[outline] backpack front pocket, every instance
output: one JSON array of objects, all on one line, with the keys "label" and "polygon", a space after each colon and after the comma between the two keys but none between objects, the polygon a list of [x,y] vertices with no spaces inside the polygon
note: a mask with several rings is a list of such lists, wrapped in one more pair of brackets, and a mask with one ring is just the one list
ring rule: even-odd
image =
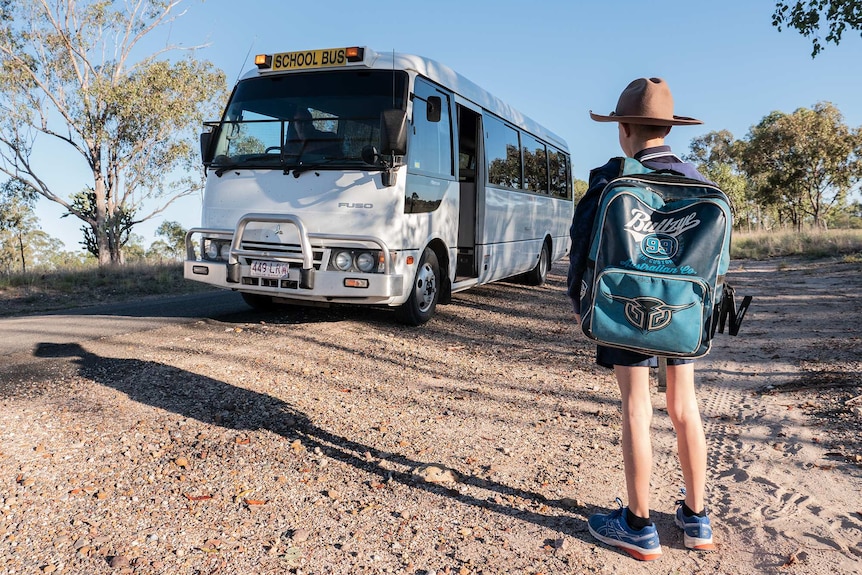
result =
[{"label": "backpack front pocket", "polygon": [[646,273],[627,269],[607,268],[598,275],[592,293],[592,312],[589,318],[588,335],[603,344],[654,354],[676,357],[698,357],[708,352],[709,344],[705,328],[711,309],[709,287],[703,280],[693,277]]}]

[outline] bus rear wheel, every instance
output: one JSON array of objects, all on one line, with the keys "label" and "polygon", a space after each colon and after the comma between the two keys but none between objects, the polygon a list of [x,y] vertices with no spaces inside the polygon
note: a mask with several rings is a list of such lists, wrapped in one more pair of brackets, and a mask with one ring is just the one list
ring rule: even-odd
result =
[{"label": "bus rear wheel", "polygon": [[543,284],[546,280],[550,267],[550,251],[547,243],[545,242],[542,246],[536,266],[524,275],[524,281],[527,285],[538,286]]},{"label": "bus rear wheel", "polygon": [[440,269],[438,259],[435,252],[429,248],[426,248],[419,263],[418,269],[408,299],[396,311],[397,319],[402,323],[409,325],[416,326],[424,324],[434,315],[440,295]]}]

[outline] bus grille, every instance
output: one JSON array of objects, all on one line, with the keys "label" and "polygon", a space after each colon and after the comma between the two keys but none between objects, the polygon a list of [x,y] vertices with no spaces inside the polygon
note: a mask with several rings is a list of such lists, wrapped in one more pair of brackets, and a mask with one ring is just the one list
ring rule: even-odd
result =
[{"label": "bus grille", "polygon": [[[289,258],[293,261],[288,262],[290,267],[301,268],[302,255],[301,246],[298,244],[286,244],[263,242],[256,242],[244,241],[240,247],[244,250],[261,252],[260,257],[248,256],[245,257],[245,263],[249,264],[251,260],[258,259]],[[312,248],[313,269],[317,270],[321,269],[325,251],[325,248]]]}]

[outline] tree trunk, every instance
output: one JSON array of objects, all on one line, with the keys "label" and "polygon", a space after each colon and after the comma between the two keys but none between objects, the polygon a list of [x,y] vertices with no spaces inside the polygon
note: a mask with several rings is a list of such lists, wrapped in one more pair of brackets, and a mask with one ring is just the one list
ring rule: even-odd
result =
[{"label": "tree trunk", "polygon": [[[116,263],[112,244],[108,222],[109,218],[108,216],[109,208],[105,181],[101,173],[101,166],[98,161],[93,167],[94,183],[95,211],[96,225],[94,229],[98,251],[98,259],[100,267]],[[99,158],[99,148],[94,146],[93,157]]]},{"label": "tree trunk", "polygon": [[21,232],[16,236],[18,237],[19,249],[22,267],[22,272],[26,274],[26,260],[24,247],[23,238]]}]

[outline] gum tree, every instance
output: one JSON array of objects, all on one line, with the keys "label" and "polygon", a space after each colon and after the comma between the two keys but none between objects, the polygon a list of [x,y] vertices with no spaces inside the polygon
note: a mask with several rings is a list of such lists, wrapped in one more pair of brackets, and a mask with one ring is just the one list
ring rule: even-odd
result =
[{"label": "gum tree", "polygon": [[791,114],[772,112],[749,131],[742,155],[742,167],[755,184],[759,197],[764,204],[778,206],[797,228],[801,228],[804,221],[808,220],[815,226],[824,228],[830,215],[845,205],[849,193],[862,179],[862,132],[847,127],[839,110],[830,103],[821,101],[811,109],[799,108]]},{"label": "gum tree", "polygon": [[[100,265],[123,263],[122,243],[134,225],[154,217],[179,198],[198,192],[203,184],[197,165],[197,134],[201,121],[215,112],[214,105],[225,89],[224,74],[209,62],[194,59],[194,49],[169,45],[140,59],[136,56],[146,52],[146,39],[175,21],[180,0],[0,0],[0,170],[65,208],[69,214],[82,220],[89,230]],[[65,190],[47,183],[47,174],[57,169],[57,162],[34,162],[34,151],[51,140],[59,145],[64,154],[86,166],[87,181],[64,181]],[[75,201],[80,189],[92,189],[92,202]]]},{"label": "gum tree", "polygon": [[697,165],[699,171],[716,184],[726,193],[731,201],[736,226],[740,227],[745,223],[750,228],[753,221],[759,221],[748,193],[751,188],[746,176],[741,170],[738,160],[742,144],[733,137],[732,133],[726,130],[712,131],[690,142],[690,152],[684,159]]}]

